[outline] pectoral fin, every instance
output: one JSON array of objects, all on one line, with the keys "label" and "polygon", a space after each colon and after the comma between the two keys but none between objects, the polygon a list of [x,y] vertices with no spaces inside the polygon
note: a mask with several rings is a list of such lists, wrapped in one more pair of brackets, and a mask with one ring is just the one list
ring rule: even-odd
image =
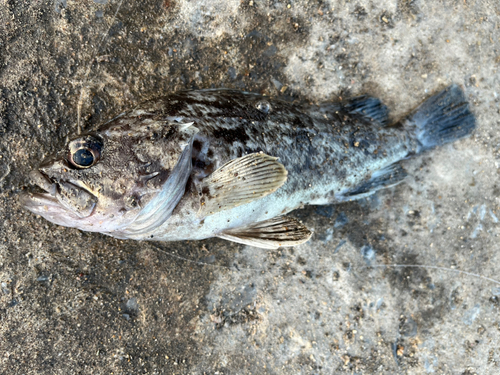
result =
[{"label": "pectoral fin", "polygon": [[312,232],[305,226],[295,219],[287,217],[277,217],[272,219],[247,226],[233,229],[224,232],[216,236],[224,239],[243,244],[266,249],[276,249],[279,247],[286,247],[298,245],[304,243],[310,239]]},{"label": "pectoral fin", "polygon": [[200,188],[201,198],[200,196],[201,206],[199,216],[204,216],[239,206],[261,198],[275,191],[284,184],[287,178],[287,172],[283,165],[277,161],[277,158],[261,153],[254,153],[233,160],[227,163],[218,169],[202,181]]}]

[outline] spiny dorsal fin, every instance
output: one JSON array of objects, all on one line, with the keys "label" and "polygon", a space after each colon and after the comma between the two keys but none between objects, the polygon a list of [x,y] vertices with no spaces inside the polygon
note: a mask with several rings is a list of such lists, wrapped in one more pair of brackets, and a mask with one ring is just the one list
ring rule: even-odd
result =
[{"label": "spiny dorsal fin", "polygon": [[275,191],[284,184],[287,178],[287,172],[284,166],[276,160],[278,159],[262,153],[254,153],[230,161],[215,171],[201,182],[201,207],[199,216],[204,216],[239,206],[261,198]]},{"label": "spiny dorsal fin", "polygon": [[310,239],[312,232],[297,220],[293,218],[282,216],[247,226],[229,230],[217,235],[217,237],[243,244],[266,249],[276,249],[279,247],[284,247],[295,246],[304,243]]}]

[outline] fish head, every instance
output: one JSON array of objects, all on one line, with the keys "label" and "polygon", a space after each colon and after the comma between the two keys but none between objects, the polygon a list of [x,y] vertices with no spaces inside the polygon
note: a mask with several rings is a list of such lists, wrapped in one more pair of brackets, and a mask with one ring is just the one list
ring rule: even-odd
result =
[{"label": "fish head", "polygon": [[[55,155],[46,160],[30,174],[31,180],[45,192],[32,192],[25,194],[21,199],[25,208],[58,225],[114,235],[132,224],[140,215],[141,211],[152,204],[167,182],[176,185],[177,192],[183,192],[190,172],[192,139],[197,129],[189,124],[178,124],[129,114],[110,122],[98,131],[79,136],[71,140]],[[163,194],[163,200],[180,199],[179,194],[175,196]],[[183,162],[182,168],[176,167],[180,159],[189,159],[189,163]],[[182,179],[172,176],[182,170]]]}]

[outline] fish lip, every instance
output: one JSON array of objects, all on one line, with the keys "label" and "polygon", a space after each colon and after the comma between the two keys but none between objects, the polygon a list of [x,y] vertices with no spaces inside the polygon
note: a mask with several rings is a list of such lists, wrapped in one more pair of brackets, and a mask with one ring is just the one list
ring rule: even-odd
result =
[{"label": "fish lip", "polygon": [[32,170],[29,174],[30,179],[32,183],[40,188],[46,192],[44,193],[27,192],[21,195],[20,200],[23,207],[31,211],[36,212],[42,207],[48,205],[53,206],[60,206],[60,205],[55,196],[55,192],[56,188],[55,184],[51,182],[47,175],[38,170]]},{"label": "fish lip", "polygon": [[28,210],[35,214],[39,215],[44,216],[48,213],[57,214],[66,214],[67,210],[59,203],[55,196],[48,193],[41,193],[27,192],[19,196],[19,201],[23,208]]},{"label": "fish lip", "polygon": [[[70,180],[66,181],[60,181],[62,182],[57,181],[53,182],[49,176],[44,172],[40,170],[34,170],[29,173],[30,178],[35,185],[42,189],[51,196],[56,197],[57,193],[58,187],[60,187],[61,183],[68,183],[74,186],[75,188],[80,189],[91,195],[95,197],[95,194],[87,189],[87,188]],[[42,195],[39,193],[32,193],[32,195]]]},{"label": "fish lip", "polygon": [[[32,170],[29,174],[30,180],[37,186],[42,189],[47,193],[54,197],[55,197],[56,193],[56,183],[52,182],[50,178],[43,172],[39,170]],[[38,193],[34,193],[32,194],[36,194]]]},{"label": "fish lip", "polygon": [[53,206],[61,207],[61,206],[55,197],[48,193],[39,193],[27,192],[20,196],[21,203],[23,207],[31,211],[36,208],[48,205]]},{"label": "fish lip", "polygon": [[[93,215],[96,208],[96,204],[88,215],[81,216],[79,212],[75,212],[62,204],[57,197],[57,194],[60,183],[58,182],[53,182],[42,170],[32,170],[29,174],[32,183],[45,191],[45,193],[29,192],[21,195],[20,200],[23,207],[36,214],[42,214],[43,211],[58,211],[62,214],[76,215],[79,218],[87,218]],[[86,189],[69,181],[66,182],[76,187],[75,188],[80,189],[95,197],[95,195]]]}]

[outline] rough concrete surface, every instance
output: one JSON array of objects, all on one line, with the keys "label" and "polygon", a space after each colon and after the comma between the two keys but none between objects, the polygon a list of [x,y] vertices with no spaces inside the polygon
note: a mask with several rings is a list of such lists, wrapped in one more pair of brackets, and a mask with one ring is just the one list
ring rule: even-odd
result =
[{"label": "rough concrete surface", "polygon": [[[308,1],[240,0],[122,0],[1,0],[0,5],[0,323],[0,374],[421,374],[500,374],[500,301],[499,204],[500,133],[499,124],[500,6],[497,0],[352,0]],[[407,182],[362,201],[297,211],[295,215],[316,232],[309,243],[293,248],[268,251],[218,240],[175,243],[121,241],[100,235],[59,227],[21,209],[17,197],[29,187],[28,172],[76,133],[79,102],[83,129],[89,129],[143,99],[180,89],[227,87],[279,96],[284,99],[316,102],[367,93],[381,98],[390,107],[393,120],[405,115],[433,93],[454,82],[463,86],[478,120],[474,136],[404,163],[410,175]]]}]

